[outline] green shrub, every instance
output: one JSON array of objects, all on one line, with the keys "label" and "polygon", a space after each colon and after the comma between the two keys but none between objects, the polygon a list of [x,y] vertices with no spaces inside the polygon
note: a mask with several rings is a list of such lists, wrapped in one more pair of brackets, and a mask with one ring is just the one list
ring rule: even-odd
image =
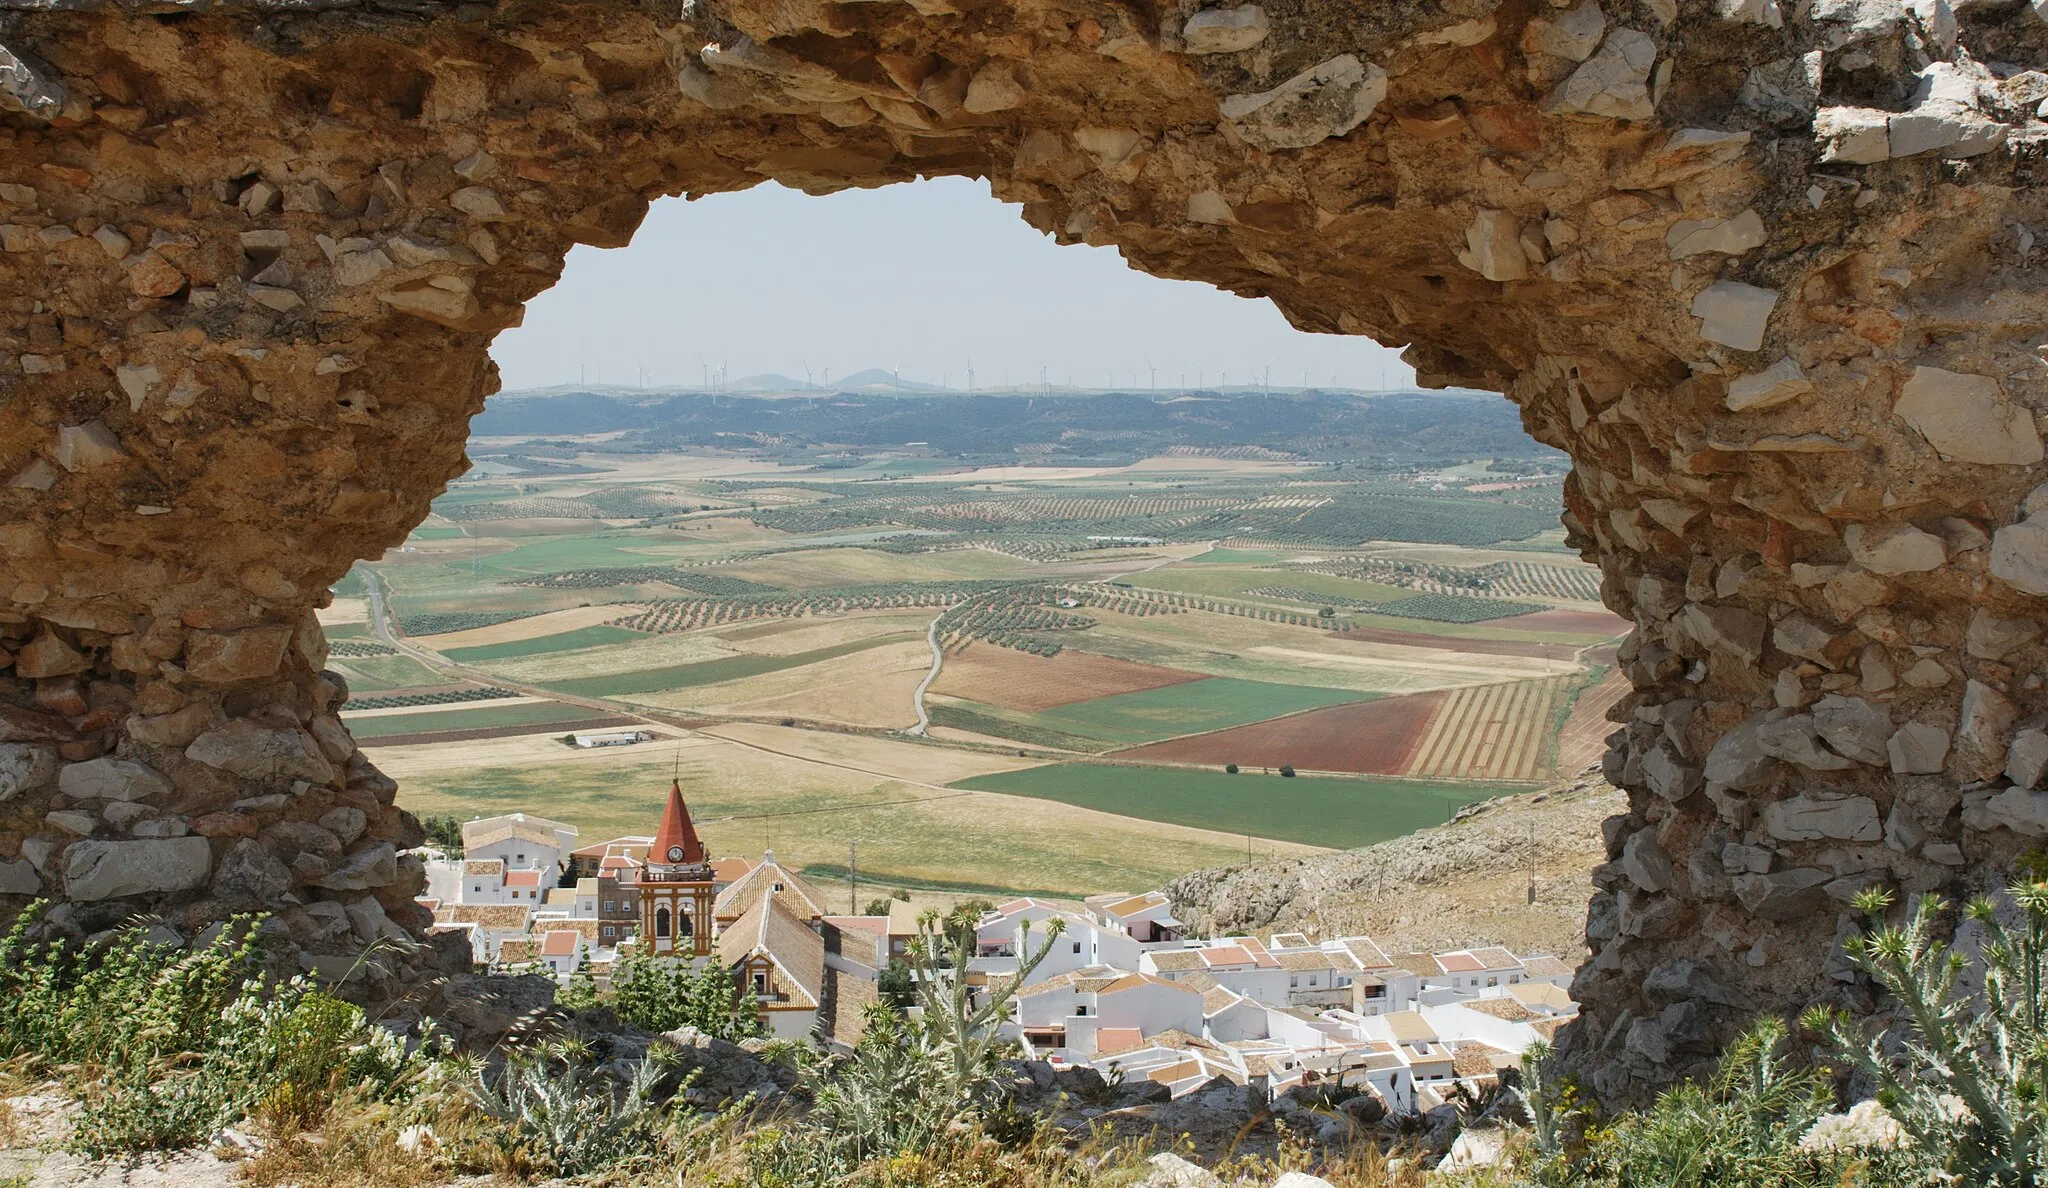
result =
[{"label": "green shrub", "polygon": [[1846,943],[1848,957],[1899,1003],[1904,1019],[1892,1029],[1870,1033],[1840,1012],[1816,1007],[1803,1022],[1828,1038],[1838,1055],[1877,1087],[1876,1098],[1903,1131],[1924,1172],[1974,1185],[2036,1185],[2048,1183],[2048,981],[2048,883],[2027,881],[2009,895],[2020,920],[2008,927],[1994,901],[1981,897],[1965,906],[1964,915],[1982,928],[1981,992],[1973,993],[1957,985],[1970,962],[1935,934],[1946,905],[1932,895],[1920,898],[1904,924],[1884,923],[1891,896],[1880,889],[1865,893],[1856,904],[1871,920],[1871,931]]},{"label": "green shrub", "polygon": [[664,1110],[654,1094],[662,1070],[654,1058],[640,1061],[630,1082],[619,1087],[606,1070],[576,1046],[559,1042],[537,1050],[513,1051],[495,1080],[478,1075],[469,1089],[476,1107],[503,1129],[510,1164],[551,1176],[581,1176],[653,1153]]},{"label": "green shrub", "polygon": [[620,1019],[645,1031],[664,1032],[687,1026],[718,1038],[734,1040],[767,1035],[755,1003],[729,971],[715,961],[693,971],[688,962],[661,960],[643,951],[617,963],[608,1002]]}]

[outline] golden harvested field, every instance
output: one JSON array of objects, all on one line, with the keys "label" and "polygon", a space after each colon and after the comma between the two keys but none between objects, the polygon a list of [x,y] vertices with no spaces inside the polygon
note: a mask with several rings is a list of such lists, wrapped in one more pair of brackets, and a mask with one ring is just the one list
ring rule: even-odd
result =
[{"label": "golden harvested field", "polygon": [[[582,754],[531,736],[438,747],[369,748],[369,757],[400,780],[399,802],[417,813],[470,817],[525,809],[576,824],[590,840],[653,831],[678,753],[683,784],[701,832],[715,854],[757,856],[767,847],[789,865],[846,862],[848,842],[859,842],[859,866],[879,883],[892,876],[1079,895],[1100,890],[1157,886],[1188,870],[1243,861],[1243,838],[1118,816],[1036,799],[926,787],[804,759],[774,755],[724,739],[692,734],[687,738]],[[1314,852],[1311,847],[1261,841],[1258,850],[1283,856]]]},{"label": "golden harvested field", "polygon": [[1399,693],[1574,671],[1576,664],[1532,658],[1480,655],[1343,638],[1327,632],[1202,611],[1140,617],[1091,606],[1088,611],[1100,624],[1072,641],[1087,650],[1129,660],[1204,674],[1360,691]]},{"label": "golden harvested field", "polygon": [[1035,569],[1031,562],[984,550],[968,549],[921,554],[892,554],[869,549],[847,547],[778,554],[736,563],[718,572],[792,590],[851,585],[1022,576],[1030,576]]},{"label": "golden harvested field", "polygon": [[1134,663],[1066,648],[1050,658],[978,641],[946,659],[932,692],[1017,710],[1037,711],[1098,697],[1160,688],[1202,679],[1199,674]]},{"label": "golden harvested field", "polygon": [[783,716],[857,726],[900,728],[914,724],[916,718],[911,699],[916,686],[929,667],[929,648],[921,639],[882,645],[802,666],[727,682],[623,698],[639,703],[677,710],[762,717]]},{"label": "golden harvested field", "polygon": [[630,671],[668,667],[733,656],[736,650],[715,639],[701,635],[664,635],[595,647],[522,658],[479,662],[471,666],[512,680],[544,685],[552,681],[607,676]]},{"label": "golden harvested field", "polygon": [[1450,779],[1537,780],[1549,775],[1543,760],[1546,736],[1554,713],[1569,681],[1567,676],[1457,689],[1445,699],[1425,733],[1407,774]]},{"label": "golden harvested field", "polygon": [[335,597],[330,606],[316,611],[316,617],[323,626],[333,626],[368,622],[368,599],[361,597]]},{"label": "golden harvested field", "polygon": [[755,723],[727,723],[700,729],[700,733],[788,755],[861,770],[880,775],[940,786],[969,778],[1041,765],[1042,761],[970,751],[899,739],[798,729]]},{"label": "golden harvested field", "polygon": [[483,627],[434,635],[409,637],[410,641],[435,649],[462,648],[528,640],[602,624],[643,609],[642,605],[629,603],[579,607],[537,615]]},{"label": "golden harvested field", "polygon": [[443,712],[470,711],[486,708],[499,708],[548,702],[553,699],[536,696],[519,696],[507,698],[496,698],[484,701],[468,701],[426,705],[400,706],[362,710],[343,710],[341,716],[345,722],[388,716],[405,716]]},{"label": "golden harvested field", "polygon": [[809,617],[713,629],[703,634],[731,644],[744,653],[786,656],[830,647],[840,644],[908,631],[923,632],[940,610],[934,608],[906,614],[902,612],[858,613],[829,618]]}]

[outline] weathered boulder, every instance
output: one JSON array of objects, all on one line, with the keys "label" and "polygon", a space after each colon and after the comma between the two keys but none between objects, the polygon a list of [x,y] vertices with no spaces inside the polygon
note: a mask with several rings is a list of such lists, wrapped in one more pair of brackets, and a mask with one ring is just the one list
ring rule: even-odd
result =
[{"label": "weathered boulder", "polygon": [[1182,30],[1182,39],[1187,51],[1194,54],[1215,54],[1240,52],[1251,48],[1267,38],[1272,25],[1264,9],[1255,3],[1235,6],[1202,10],[1189,17]]},{"label": "weathered boulder", "polygon": [[1950,745],[1949,733],[1931,725],[1915,722],[1902,727],[1887,741],[1887,751],[1892,771],[1903,774],[1934,774],[1943,771]]},{"label": "weathered boulder", "polygon": [[1796,868],[1769,874],[1746,874],[1732,879],[1735,896],[1742,906],[1753,915],[1766,920],[1790,920],[1819,909],[1828,900],[1823,887],[1834,878],[1828,871],[1811,868]]},{"label": "weathered boulder", "polygon": [[1860,697],[1831,694],[1819,699],[1812,708],[1812,718],[1819,737],[1832,751],[1865,764],[1884,767],[1890,761],[1886,746],[1893,732],[1890,714],[1883,706]]},{"label": "weathered boulder", "polygon": [[2019,716],[2018,706],[2006,695],[1977,680],[1966,682],[1960,713],[1960,721],[1954,736],[1950,766],[1956,777],[1968,782],[1987,779],[2003,771],[2013,725]]},{"label": "weathered boulder", "polygon": [[170,782],[153,769],[139,762],[105,757],[66,765],[58,776],[59,792],[74,799],[101,799],[131,801],[161,796],[173,791]]},{"label": "weathered boulder", "polygon": [[1866,797],[1819,792],[1808,792],[1765,806],[1761,818],[1766,832],[1774,838],[1787,841],[1830,839],[1853,841],[1875,841],[1881,838],[1882,830],[1875,802]]},{"label": "weathered boulder", "polygon": [[247,719],[238,719],[198,737],[185,751],[188,758],[254,781],[273,785],[288,784],[296,779],[322,785],[333,780],[336,773],[311,736],[303,731],[272,728]]},{"label": "weathered boulder", "polygon": [[1893,411],[1921,434],[1945,459],[1991,465],[2030,465],[2044,460],[2043,442],[2030,413],[2004,397],[1997,380],[1990,376],[1966,374],[1919,365],[1901,389]]},{"label": "weathered boulder", "polygon": [[1355,54],[1344,54],[1319,64],[1264,92],[1232,95],[1222,101],[1221,113],[1247,142],[1269,150],[1303,148],[1329,138],[1347,134],[1368,118],[1387,93],[1387,74],[1380,66],[1361,61]]},{"label": "weathered boulder", "polygon": [[326,889],[339,891],[366,890],[384,886],[394,882],[398,876],[396,851],[389,842],[379,842],[349,854],[332,873],[316,880],[316,885]]},{"label": "weathered boulder", "polygon": [[1631,835],[1624,846],[1621,861],[1625,875],[1640,889],[1651,892],[1661,892],[1669,890],[1672,884],[1673,865],[1669,854],[1658,844],[1653,831],[1645,829]]},{"label": "weathered boulder", "polygon": [[55,749],[49,746],[24,743],[0,743],[0,802],[22,794],[37,791],[50,785],[58,776],[59,762]]},{"label": "weathered boulder", "polygon": [[212,864],[209,842],[200,836],[159,840],[83,840],[72,844],[64,850],[64,894],[72,900],[91,901],[147,894],[159,894],[189,890],[206,885]]},{"label": "weathered boulder", "polygon": [[2048,793],[2014,787],[1993,792],[1989,791],[1967,794],[1963,801],[1962,821],[1966,827],[1982,831],[2005,828],[2027,837],[2048,836]]},{"label": "weathered boulder", "polygon": [[292,872],[254,840],[244,839],[237,842],[221,859],[215,871],[211,889],[213,896],[239,910],[256,910],[272,907],[295,886]]}]

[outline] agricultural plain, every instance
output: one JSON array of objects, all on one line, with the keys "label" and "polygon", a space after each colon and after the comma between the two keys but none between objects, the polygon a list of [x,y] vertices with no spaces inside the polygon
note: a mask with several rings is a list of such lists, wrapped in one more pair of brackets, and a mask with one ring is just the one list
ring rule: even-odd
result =
[{"label": "agricultural plain", "polygon": [[[1100,467],[960,466],[929,457],[877,456],[850,466],[712,451],[607,453],[606,440],[481,442],[475,476],[454,485],[404,547],[349,576],[326,615],[336,668],[355,692],[346,720],[417,811],[464,816],[525,807],[606,835],[649,830],[669,773],[678,772],[714,846],[841,870],[853,844],[863,866],[909,885],[1076,892],[1147,884],[1254,852],[1365,844],[1439,822],[1458,807],[1584,764],[1624,688],[1602,667],[1625,623],[1598,606],[1598,573],[1559,545],[1557,471],[1511,463],[1359,470],[1296,459],[1165,456]],[[623,726],[649,731],[653,741],[593,751],[570,746],[572,732]]]}]

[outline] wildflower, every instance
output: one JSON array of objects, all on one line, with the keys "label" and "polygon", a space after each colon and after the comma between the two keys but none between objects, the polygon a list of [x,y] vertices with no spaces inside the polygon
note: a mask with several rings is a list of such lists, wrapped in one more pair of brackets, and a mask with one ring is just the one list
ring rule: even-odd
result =
[{"label": "wildflower", "polygon": [[1862,1149],[1894,1149],[1907,1143],[1907,1137],[1897,1122],[1877,1100],[1861,1101],[1844,1113],[1823,1115],[1807,1130],[1799,1145],[1802,1150],[1817,1152],[1832,1152]]},{"label": "wildflower", "polygon": [[423,1155],[431,1152],[439,1146],[438,1138],[430,1126],[423,1124],[416,1124],[404,1128],[396,1140],[397,1146],[406,1153],[417,1156]]}]

